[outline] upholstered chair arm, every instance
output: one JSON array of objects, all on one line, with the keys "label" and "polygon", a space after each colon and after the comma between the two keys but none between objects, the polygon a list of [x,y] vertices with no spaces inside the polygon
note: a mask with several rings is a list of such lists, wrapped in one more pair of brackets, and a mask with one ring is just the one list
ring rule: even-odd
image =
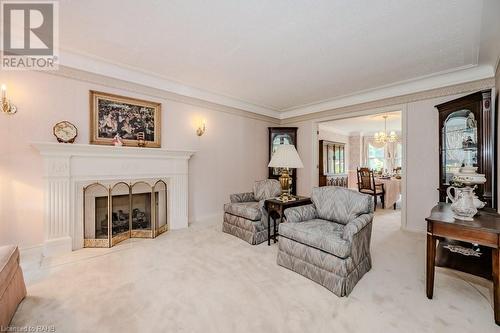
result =
[{"label": "upholstered chair arm", "polygon": [[317,213],[314,204],[308,204],[310,205],[296,206],[298,207],[287,208],[284,212],[285,217],[287,222],[295,223],[298,222],[302,222],[310,220],[317,218]]},{"label": "upholstered chair arm", "polygon": [[374,214],[370,213],[371,214],[363,214],[359,216],[353,220],[347,223],[344,229],[342,238],[345,240],[352,242],[354,235],[358,233],[359,232],[370,223],[372,222]]},{"label": "upholstered chair arm", "polygon": [[256,201],[254,197],[254,196],[253,192],[246,192],[244,193],[231,194],[230,196],[230,199],[231,203],[235,203],[246,202]]},{"label": "upholstered chair arm", "polygon": [[351,243],[351,248],[350,257],[352,258],[354,265],[358,265],[362,264],[367,265],[371,263],[370,246],[373,215],[372,213],[370,214],[363,214],[353,220],[346,225],[344,229],[343,238]]}]

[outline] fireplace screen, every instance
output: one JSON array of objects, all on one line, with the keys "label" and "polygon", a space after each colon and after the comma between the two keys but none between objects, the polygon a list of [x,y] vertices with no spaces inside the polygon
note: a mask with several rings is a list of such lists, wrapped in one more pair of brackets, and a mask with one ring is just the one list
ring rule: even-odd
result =
[{"label": "fireplace screen", "polygon": [[91,184],[83,188],[84,194],[84,247],[110,247],[128,238],[154,238],[168,230],[167,213],[167,185],[162,179],[152,185],[143,181],[132,184],[121,182],[106,186],[99,183]]}]

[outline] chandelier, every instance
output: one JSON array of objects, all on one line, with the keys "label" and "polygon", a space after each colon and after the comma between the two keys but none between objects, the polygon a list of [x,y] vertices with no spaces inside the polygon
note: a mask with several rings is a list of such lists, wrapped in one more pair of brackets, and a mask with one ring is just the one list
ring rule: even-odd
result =
[{"label": "chandelier", "polygon": [[396,135],[395,131],[391,131],[389,134],[387,131],[387,119],[388,117],[389,116],[385,115],[383,116],[385,124],[384,127],[384,131],[376,132],[374,136],[374,138],[375,142],[384,144],[396,142],[398,139],[397,135]]}]

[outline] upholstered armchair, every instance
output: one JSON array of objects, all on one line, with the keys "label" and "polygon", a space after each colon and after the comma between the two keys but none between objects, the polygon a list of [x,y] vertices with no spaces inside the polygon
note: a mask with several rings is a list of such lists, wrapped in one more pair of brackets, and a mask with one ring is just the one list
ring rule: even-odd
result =
[{"label": "upholstered armchair", "polygon": [[311,195],[312,204],[285,209],[286,223],[279,224],[279,239],[277,263],[282,266],[294,271],[324,286],[338,296],[347,296],[364,274],[371,269],[370,243],[373,215],[373,201],[370,196],[359,192],[339,187],[326,187],[314,188]]},{"label": "upholstered armchair", "polygon": [[249,192],[230,195],[230,203],[224,204],[224,210],[223,231],[233,235],[242,239],[253,245],[261,243],[267,240],[267,212],[264,207],[264,200],[280,195],[281,191],[280,184],[277,180],[268,179],[255,182],[253,188],[253,192]]}]

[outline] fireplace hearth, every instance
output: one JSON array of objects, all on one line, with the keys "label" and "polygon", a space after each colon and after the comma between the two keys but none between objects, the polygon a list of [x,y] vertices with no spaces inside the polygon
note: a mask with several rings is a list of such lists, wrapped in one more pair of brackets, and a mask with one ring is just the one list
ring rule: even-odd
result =
[{"label": "fireplace hearth", "polygon": [[168,230],[167,215],[167,183],[161,179],[153,183],[142,181],[128,184],[124,182],[119,182],[112,184],[93,183],[83,188],[84,212],[84,247],[111,247],[128,238],[154,238]]}]

